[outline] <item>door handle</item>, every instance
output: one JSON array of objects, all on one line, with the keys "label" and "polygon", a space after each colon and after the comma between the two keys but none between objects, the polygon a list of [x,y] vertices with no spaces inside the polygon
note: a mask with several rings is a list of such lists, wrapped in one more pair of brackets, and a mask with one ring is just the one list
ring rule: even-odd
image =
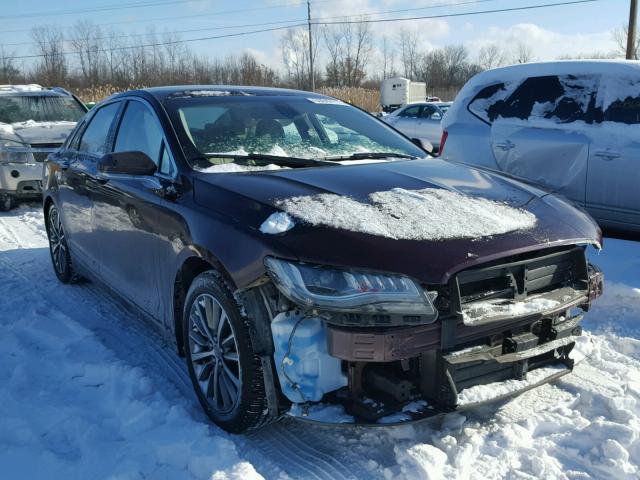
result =
[{"label": "door handle", "polygon": [[504,142],[500,142],[495,144],[496,147],[504,151],[508,151],[512,149],[516,146],[512,141],[507,140]]},{"label": "door handle", "polygon": [[610,151],[598,151],[594,153],[594,155],[607,161],[610,161],[620,157],[621,155],[618,153]]}]

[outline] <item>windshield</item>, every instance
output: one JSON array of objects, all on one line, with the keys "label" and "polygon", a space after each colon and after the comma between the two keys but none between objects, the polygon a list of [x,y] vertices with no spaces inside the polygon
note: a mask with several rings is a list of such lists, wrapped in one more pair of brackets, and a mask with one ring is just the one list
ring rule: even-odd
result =
[{"label": "windshield", "polygon": [[[198,150],[196,156],[207,157],[210,164],[220,163],[221,159],[216,159],[215,154],[245,156],[255,154],[304,159],[325,160],[355,156],[359,160],[366,159],[366,154],[388,154],[392,159],[394,154],[400,157],[425,157],[426,153],[373,117],[349,105],[334,99],[296,96],[264,96],[177,97],[166,99],[165,105],[178,132],[184,133],[185,140]],[[196,161],[196,166],[203,166]]]},{"label": "windshield", "polygon": [[9,123],[24,122],[30,120],[38,122],[72,121],[76,122],[86,113],[80,105],[74,98],[70,97],[57,96],[17,95],[0,95],[0,122]]}]

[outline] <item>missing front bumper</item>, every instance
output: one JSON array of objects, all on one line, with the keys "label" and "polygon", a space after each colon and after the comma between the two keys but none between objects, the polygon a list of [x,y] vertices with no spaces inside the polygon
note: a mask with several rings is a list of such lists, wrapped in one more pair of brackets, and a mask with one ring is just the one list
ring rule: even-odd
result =
[{"label": "missing front bumper", "polygon": [[295,404],[286,415],[297,420],[327,426],[350,426],[381,427],[396,426],[433,420],[453,412],[460,412],[500,402],[519,395],[569,374],[578,363],[588,357],[590,341],[583,338],[578,344],[579,348],[573,343],[566,345],[562,354],[554,354],[555,361],[546,362],[544,366],[537,367],[529,371],[526,377],[520,380],[510,379],[462,389],[456,396],[456,405],[454,406],[432,402],[427,402],[420,398],[413,398],[400,408],[387,410],[385,404],[375,403],[371,407],[387,414],[373,421],[348,411],[343,404],[337,403],[316,404],[306,408]]},{"label": "missing front bumper", "polygon": [[[399,329],[359,332],[330,327],[327,336],[328,353],[344,360],[348,366],[349,388],[336,391],[323,398],[324,404],[297,404],[289,414],[306,420],[330,424],[385,425],[418,421],[454,411],[497,401],[516,395],[569,373],[577,360],[572,354],[576,344],[584,343],[581,325],[582,315],[566,318],[557,316],[539,324],[534,324],[525,332],[505,336],[496,344],[483,344],[459,350],[444,352],[437,347],[438,334],[427,326]],[[341,409],[342,415],[327,415],[327,411],[335,411]]]}]

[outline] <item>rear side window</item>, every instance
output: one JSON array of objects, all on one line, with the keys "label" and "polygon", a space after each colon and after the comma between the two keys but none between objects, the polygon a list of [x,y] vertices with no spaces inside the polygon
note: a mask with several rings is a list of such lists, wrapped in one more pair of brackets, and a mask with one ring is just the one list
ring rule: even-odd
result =
[{"label": "rear side window", "polygon": [[95,114],[90,121],[82,136],[78,150],[84,152],[99,155],[105,154],[108,151],[106,145],[111,125],[120,107],[120,103],[116,102],[100,108]]},{"label": "rear side window", "polygon": [[640,124],[640,80],[636,79],[621,79],[611,79],[612,84],[607,87],[613,93],[609,95],[609,103],[606,107],[604,113],[604,121],[626,124]]},{"label": "rear side window", "polygon": [[504,103],[504,99],[509,95],[509,89],[505,83],[497,83],[485,87],[476,94],[467,107],[472,114],[481,120],[487,123],[493,122],[497,117]]},{"label": "rear side window", "polygon": [[503,118],[515,118],[525,120],[550,120],[556,123],[569,123],[577,121],[593,122],[595,118],[594,108],[600,79],[596,76],[584,75],[566,75],[558,76],[554,75],[528,78],[520,85],[506,101],[500,110],[499,116]]}]

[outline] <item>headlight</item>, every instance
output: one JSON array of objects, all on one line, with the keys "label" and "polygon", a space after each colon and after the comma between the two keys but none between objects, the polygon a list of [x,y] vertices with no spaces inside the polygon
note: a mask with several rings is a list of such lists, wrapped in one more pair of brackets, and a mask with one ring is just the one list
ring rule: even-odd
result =
[{"label": "headlight", "polygon": [[13,140],[4,139],[0,139],[0,163],[27,163],[34,160],[33,158],[30,145]]},{"label": "headlight", "polygon": [[308,308],[316,308],[329,311],[402,314],[432,317],[431,321],[435,321],[438,314],[429,297],[422,287],[413,280],[406,276],[349,269],[345,270],[299,263],[290,262],[268,257],[265,262],[268,271],[275,284],[282,294],[295,303]]}]

